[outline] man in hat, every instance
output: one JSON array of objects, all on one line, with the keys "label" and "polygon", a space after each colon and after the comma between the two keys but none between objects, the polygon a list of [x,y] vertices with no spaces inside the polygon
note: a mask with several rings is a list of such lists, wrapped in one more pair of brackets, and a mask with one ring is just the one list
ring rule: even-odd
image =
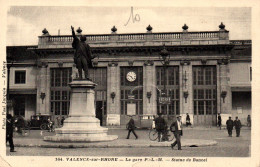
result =
[{"label": "man in hat", "polygon": [[13,128],[14,122],[13,118],[11,114],[7,114],[6,125],[6,143],[8,140],[10,148],[10,152],[16,152],[14,151],[13,136]]},{"label": "man in hat", "polygon": [[237,116],[235,122],[234,120],[234,124],[236,131],[236,137],[239,137],[240,135],[241,122],[240,121]]},{"label": "man in hat", "polygon": [[232,132],[234,124],[232,118],[231,120],[231,116],[229,116],[229,118],[226,122],[226,126],[228,131],[229,137],[232,137]]},{"label": "man in hat", "polygon": [[137,140],[138,138],[138,137],[135,132],[135,127],[136,129],[134,119],[133,120],[132,116],[130,116],[130,119],[127,125],[128,133],[127,138],[125,139],[129,139],[131,131],[135,136]]},{"label": "man in hat", "polygon": [[171,130],[174,134],[176,140],[171,145],[172,150],[177,143],[178,146],[178,150],[182,150],[181,147],[181,137],[183,133],[182,132],[182,127],[181,116],[177,116],[177,120],[172,123],[170,127]]},{"label": "man in hat", "polygon": [[163,141],[161,140],[163,132],[164,132],[165,128],[167,125],[166,121],[165,121],[163,117],[162,119],[162,113],[158,113],[158,116],[155,120],[155,129],[157,130],[158,134],[158,142],[159,142]]}]

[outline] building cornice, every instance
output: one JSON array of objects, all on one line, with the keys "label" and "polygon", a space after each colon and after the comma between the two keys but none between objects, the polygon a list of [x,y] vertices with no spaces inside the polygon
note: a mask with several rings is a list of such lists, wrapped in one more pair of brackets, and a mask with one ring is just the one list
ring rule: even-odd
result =
[{"label": "building cornice", "polygon": [[[125,46],[121,47],[91,47],[91,49],[92,53],[96,54],[101,53],[108,53],[109,55],[121,52],[127,53],[134,52],[141,52],[150,53],[159,52],[162,50],[162,46]],[[194,51],[206,51],[210,50],[219,51],[230,51],[234,46],[235,45],[226,44],[223,44],[219,45],[186,45],[170,46],[166,46],[167,51],[171,52],[180,51],[184,53],[185,55],[187,52]],[[37,53],[45,54],[50,53],[72,53],[75,51],[71,48],[37,48],[33,49],[29,49],[36,52]]]}]

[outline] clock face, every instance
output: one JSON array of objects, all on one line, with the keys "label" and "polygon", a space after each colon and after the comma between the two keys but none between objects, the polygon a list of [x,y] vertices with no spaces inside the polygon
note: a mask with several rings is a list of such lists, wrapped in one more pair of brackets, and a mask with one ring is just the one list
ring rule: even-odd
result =
[{"label": "clock face", "polygon": [[132,82],[136,80],[136,73],[132,71],[131,71],[127,73],[126,77],[129,82]]}]

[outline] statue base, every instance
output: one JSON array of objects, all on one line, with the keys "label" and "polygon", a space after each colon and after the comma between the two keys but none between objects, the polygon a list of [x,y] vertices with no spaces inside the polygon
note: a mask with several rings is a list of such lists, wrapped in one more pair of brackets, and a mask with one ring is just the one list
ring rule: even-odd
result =
[{"label": "statue base", "polygon": [[108,129],[100,126],[100,120],[95,118],[94,95],[94,88],[96,84],[88,80],[75,80],[70,83],[71,90],[70,113],[69,118],[66,119],[62,128],[55,129],[57,135],[53,136],[45,136],[43,141],[62,142],[93,142],[110,141],[114,140],[119,137],[115,135],[107,135]]}]

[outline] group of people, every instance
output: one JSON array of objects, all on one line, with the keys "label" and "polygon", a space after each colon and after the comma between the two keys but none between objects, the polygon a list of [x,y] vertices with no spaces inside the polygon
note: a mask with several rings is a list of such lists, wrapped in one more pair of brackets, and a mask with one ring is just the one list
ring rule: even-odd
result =
[{"label": "group of people", "polygon": [[[158,142],[167,141],[168,141],[168,128],[167,123],[163,117],[162,118],[162,113],[159,113],[157,118],[154,118],[155,128],[158,134]],[[181,116],[177,116],[177,119],[171,124],[170,129],[173,133],[175,137],[176,140],[171,144],[171,148],[173,149],[175,145],[178,145],[178,150],[181,150],[181,136],[183,135],[182,128]],[[128,123],[127,124],[128,134],[126,139],[129,139],[131,131],[133,133],[136,139],[138,139],[138,137],[135,131],[136,128],[134,120],[132,116],[130,116],[130,119]]]},{"label": "group of people", "polygon": [[[159,113],[157,118],[154,118],[153,123],[153,128],[155,128],[158,133],[158,142],[165,141],[169,140],[167,139],[168,135],[167,136],[168,130],[167,131],[168,128],[167,123],[164,118],[163,118],[161,113]],[[175,138],[175,140],[171,145],[172,150],[177,144],[178,146],[178,150],[181,150],[181,136],[183,135],[182,126],[181,116],[176,116],[176,121],[173,122],[170,127],[170,131],[174,133]],[[230,116],[229,118],[226,122],[226,124],[229,136],[232,137],[232,131],[234,126],[236,130],[236,136],[238,137],[240,136],[240,132],[241,126],[242,128],[241,121],[237,118],[233,121]],[[128,123],[128,132],[127,139],[129,139],[131,131],[133,133],[137,140],[139,138],[135,132],[136,125],[135,127],[135,124],[134,119],[130,116],[131,118]],[[190,117],[188,113],[186,115],[186,126],[190,126],[191,124]],[[221,128],[222,119],[220,114],[218,114],[217,121],[218,126]],[[251,127],[251,121],[250,114],[247,119],[247,125]]]},{"label": "group of people", "polygon": [[228,120],[227,119],[226,124],[228,132],[229,137],[232,137],[232,131],[234,126],[236,130],[236,137],[239,137],[240,135],[240,130],[242,126],[240,121],[237,116],[236,119],[234,121],[231,119],[231,115]]},{"label": "group of people", "polygon": [[[239,137],[240,135],[240,130],[242,126],[241,122],[237,116],[236,119],[233,121],[230,115],[229,118],[226,122],[226,129],[227,127],[229,137],[232,137],[232,131],[235,126],[236,132],[236,137]],[[219,127],[221,131],[222,122],[222,119],[220,114],[218,114],[217,120],[217,124]],[[248,115],[247,120],[247,126],[250,127],[251,127],[251,119],[250,115]]]}]

